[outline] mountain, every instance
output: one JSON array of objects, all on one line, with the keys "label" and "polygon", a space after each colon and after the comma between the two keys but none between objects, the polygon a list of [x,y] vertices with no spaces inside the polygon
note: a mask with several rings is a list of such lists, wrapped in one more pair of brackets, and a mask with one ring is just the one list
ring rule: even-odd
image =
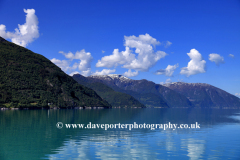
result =
[{"label": "mountain", "polygon": [[190,101],[183,95],[179,93],[159,84],[156,84],[150,81],[144,80],[133,80],[128,78],[121,75],[111,74],[113,75],[94,76],[90,76],[87,78],[91,79],[96,82],[100,82],[105,84],[110,87],[116,91],[128,94],[132,96],[147,107],[161,107],[165,108],[172,107],[192,107],[192,105]]},{"label": "mountain", "polygon": [[104,100],[92,90],[79,84],[71,77],[66,74],[58,67],[49,60],[43,56],[39,54],[34,53],[26,48],[19,46],[13,43],[7,41],[0,36],[0,107],[70,107],[86,107],[84,106],[93,107],[112,107],[108,102]]},{"label": "mountain", "polygon": [[139,107],[143,108],[146,107],[133,97],[125,93],[115,91],[111,88],[104,84],[100,81],[97,81],[91,78],[85,77],[79,74],[75,74],[74,76],[73,74],[73,79],[77,81],[78,83],[83,85],[92,89],[99,95],[104,99],[110,104],[114,107]]},{"label": "mountain", "polygon": [[92,81],[104,83],[116,91],[126,93],[133,96],[135,98],[140,102],[148,107],[188,107],[188,108],[192,107],[225,108],[223,107],[236,108],[240,108],[240,100],[239,98],[211,85],[202,83],[187,83],[179,82],[169,83],[164,85],[156,84],[150,81],[144,80],[146,79],[140,80],[133,80],[128,78],[121,75],[111,74],[113,75],[106,75],[90,76],[87,78],[92,80]]},{"label": "mountain", "polygon": [[165,86],[187,97],[195,107],[213,107],[222,108],[226,107],[235,108],[239,108],[240,106],[240,99],[237,97],[228,93],[225,91],[211,85],[202,83],[192,83],[174,82],[176,83],[171,83],[165,84]]}]

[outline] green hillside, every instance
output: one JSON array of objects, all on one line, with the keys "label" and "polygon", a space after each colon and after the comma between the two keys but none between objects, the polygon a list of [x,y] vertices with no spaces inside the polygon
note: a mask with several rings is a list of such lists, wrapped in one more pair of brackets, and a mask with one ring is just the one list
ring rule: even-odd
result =
[{"label": "green hillside", "polygon": [[66,74],[58,67],[49,60],[43,56],[39,54],[34,53],[27,49],[7,41],[0,37],[0,106],[3,107],[81,107],[89,106],[104,107],[112,107],[109,103],[96,94],[93,90],[83,86],[79,84],[71,77]]}]

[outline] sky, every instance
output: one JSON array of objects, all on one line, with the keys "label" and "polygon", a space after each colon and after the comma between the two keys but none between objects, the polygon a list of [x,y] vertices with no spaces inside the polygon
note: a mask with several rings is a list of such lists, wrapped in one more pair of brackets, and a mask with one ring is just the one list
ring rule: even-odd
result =
[{"label": "sky", "polygon": [[12,42],[27,48],[36,53],[43,55],[57,65],[66,73],[70,75],[77,73],[87,76],[91,75],[120,74],[135,80],[146,79],[158,84],[173,82],[202,83],[207,83],[240,97],[240,0],[234,0],[127,0],[87,0],[71,0],[67,1],[33,0],[0,0],[0,36]]}]

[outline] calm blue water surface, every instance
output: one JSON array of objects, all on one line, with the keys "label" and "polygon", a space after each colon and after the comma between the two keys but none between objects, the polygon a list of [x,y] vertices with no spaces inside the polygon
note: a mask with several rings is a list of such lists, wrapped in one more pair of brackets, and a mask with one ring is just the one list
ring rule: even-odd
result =
[{"label": "calm blue water surface", "polygon": [[[223,160],[227,159],[240,160],[240,109],[183,109],[177,108],[171,109],[147,108],[145,109],[99,109],[95,110],[91,109],[79,110],[10,110],[0,111],[0,160],[9,160],[58,159],[121,159],[188,159],[192,160],[203,159],[214,160],[218,159]],[[93,124],[132,124],[135,122],[138,124],[170,124],[194,124],[198,122],[201,128],[195,129],[157,129],[153,130],[149,129],[134,129],[130,130],[126,128],[122,129],[94,129],[66,128],[64,124],[89,124],[90,121]],[[62,122],[64,126],[61,130],[56,127],[57,122]]]}]

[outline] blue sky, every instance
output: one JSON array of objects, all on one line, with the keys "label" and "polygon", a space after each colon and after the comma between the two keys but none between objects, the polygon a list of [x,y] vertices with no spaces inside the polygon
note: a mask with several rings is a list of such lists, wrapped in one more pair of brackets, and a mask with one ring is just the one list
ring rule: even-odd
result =
[{"label": "blue sky", "polygon": [[0,0],[0,35],[10,41],[12,41],[46,57],[59,66],[68,74],[78,72],[85,75],[104,74],[121,74],[129,77],[133,79],[146,79],[158,83],[175,82],[180,81],[192,83],[207,83],[215,86],[235,95],[237,92],[240,97],[240,53],[240,0],[210,0],[212,1],[198,0],[181,1],[175,0],[137,0],[120,1],[92,0],[85,1],[79,0],[61,1],[37,0],[33,1],[27,0],[22,1],[12,0]]}]

